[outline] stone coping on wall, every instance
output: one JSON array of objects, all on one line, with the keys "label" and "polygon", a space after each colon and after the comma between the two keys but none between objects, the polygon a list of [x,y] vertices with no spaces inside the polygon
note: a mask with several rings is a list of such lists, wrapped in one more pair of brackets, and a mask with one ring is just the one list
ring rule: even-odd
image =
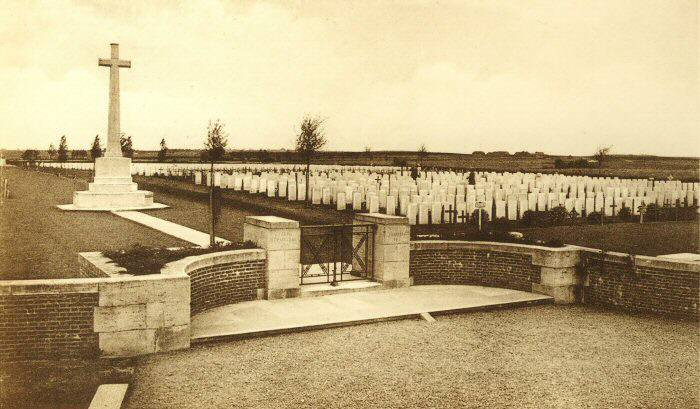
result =
[{"label": "stone coping on wall", "polygon": [[[607,262],[630,264],[630,254],[618,252],[610,252],[592,248],[572,245],[567,245],[563,247],[549,247],[512,243],[488,242],[429,240],[423,241],[411,241],[411,250],[441,250],[464,249],[476,249],[490,251],[505,251],[533,255],[532,264],[549,267],[572,267],[579,264],[581,253],[595,254]],[[669,259],[661,257],[639,255],[635,255],[634,259],[636,267],[645,267],[669,270],[693,272],[700,273],[700,264],[686,261]]]},{"label": "stone coping on wall", "polygon": [[378,213],[360,213],[354,215],[354,220],[363,222],[374,223],[389,225],[394,224],[405,225],[409,224],[408,218],[404,216],[389,215]]},{"label": "stone coping on wall", "polygon": [[573,246],[555,247],[549,247],[511,243],[472,241],[421,240],[419,241],[411,241],[411,250],[446,250],[469,249],[488,251],[517,253],[531,255],[533,265],[561,268],[576,266],[579,262],[579,249]]},{"label": "stone coping on wall", "polygon": [[134,276],[131,274],[125,273],[126,269],[115,264],[113,260],[107,257],[102,252],[97,251],[93,252],[80,252],[79,255],[82,267],[88,269],[94,274],[109,277],[125,277]]},{"label": "stone coping on wall", "polygon": [[633,255],[626,253],[605,251],[598,249],[579,246],[571,246],[585,253],[597,255],[599,260],[607,262],[622,264],[630,264],[630,256],[634,256],[634,262],[635,266],[640,267],[654,268],[667,270],[691,272],[700,273],[700,266],[697,262],[680,260],[675,260],[658,256]]},{"label": "stone coping on wall", "polygon": [[0,280],[0,294],[45,294],[68,293],[81,293],[98,292],[100,284],[105,285],[116,283],[139,282],[153,282],[170,280],[174,278],[183,277],[187,277],[187,274],[181,274],[176,273],[166,276],[159,274],[153,274],[137,276],[89,278],[44,279],[24,280]]},{"label": "stone coping on wall", "polygon": [[276,216],[247,216],[245,219],[245,223],[269,229],[278,229],[295,228],[299,228],[300,225],[298,221],[288,219]]},{"label": "stone coping on wall", "polygon": [[201,255],[191,256],[166,264],[161,270],[161,274],[165,275],[182,274],[186,275],[190,271],[218,264],[251,261],[262,260],[266,260],[266,251],[262,249],[240,249],[213,253],[209,253]]}]

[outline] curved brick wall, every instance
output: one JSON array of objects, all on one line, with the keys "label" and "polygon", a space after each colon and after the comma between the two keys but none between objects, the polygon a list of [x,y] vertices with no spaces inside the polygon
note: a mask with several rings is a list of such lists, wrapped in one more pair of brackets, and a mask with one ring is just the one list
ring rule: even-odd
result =
[{"label": "curved brick wall", "polygon": [[543,251],[551,251],[540,247],[500,243],[445,241],[415,241],[411,243],[410,260],[410,274],[415,285],[428,284],[449,284],[476,285],[506,288],[524,291],[533,291],[533,283],[540,284],[541,264],[534,264],[533,257],[541,261]]},{"label": "curved brick wall", "polygon": [[246,301],[250,301],[263,298],[266,286],[266,254],[264,250],[258,249],[249,249],[245,250],[236,250],[189,257],[169,264],[162,270],[163,275],[176,271],[182,271],[190,277],[191,295],[191,306],[190,311],[192,315],[220,306]]}]

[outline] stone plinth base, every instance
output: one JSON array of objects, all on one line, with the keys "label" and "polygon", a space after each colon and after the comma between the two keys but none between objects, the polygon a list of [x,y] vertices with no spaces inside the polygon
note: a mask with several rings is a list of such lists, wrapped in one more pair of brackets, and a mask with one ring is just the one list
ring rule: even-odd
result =
[{"label": "stone plinth base", "polygon": [[102,157],[95,160],[95,173],[94,182],[90,183],[87,191],[74,192],[72,205],[62,205],[57,207],[63,210],[105,211],[128,210],[142,210],[163,208],[168,206],[154,203],[153,198],[153,193],[149,191],[138,190],[137,184],[132,182],[130,170],[131,166],[131,159],[123,157]]},{"label": "stone plinth base", "polygon": [[159,203],[154,203],[148,206],[121,207],[92,207],[88,208],[82,207],[76,207],[74,204],[58,205],[56,207],[64,211],[105,211],[109,212],[128,211],[153,210],[168,208],[169,206]]}]

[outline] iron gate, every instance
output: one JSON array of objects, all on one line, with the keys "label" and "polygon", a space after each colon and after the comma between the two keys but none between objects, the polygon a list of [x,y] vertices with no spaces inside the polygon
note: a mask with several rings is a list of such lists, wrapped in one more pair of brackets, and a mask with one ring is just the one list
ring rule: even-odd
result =
[{"label": "iron gate", "polygon": [[349,224],[347,225],[321,225],[301,226],[301,284],[308,284],[329,283],[333,286],[342,281],[373,279],[374,229],[374,224]]}]

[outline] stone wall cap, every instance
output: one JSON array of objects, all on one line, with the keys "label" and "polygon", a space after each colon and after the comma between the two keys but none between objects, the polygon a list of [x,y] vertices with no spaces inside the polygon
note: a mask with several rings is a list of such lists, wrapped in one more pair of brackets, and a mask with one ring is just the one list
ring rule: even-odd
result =
[{"label": "stone wall cap", "polygon": [[161,275],[186,275],[189,271],[217,264],[262,260],[266,260],[266,251],[262,249],[242,249],[238,250],[233,250],[218,252],[186,257],[182,259],[171,262],[165,265],[161,270]]},{"label": "stone wall cap", "polygon": [[378,224],[395,224],[408,225],[409,223],[408,218],[403,216],[388,215],[379,213],[361,213],[359,214],[355,214],[354,218],[358,221],[375,223]]},{"label": "stone wall cap", "polygon": [[[642,267],[655,268],[669,270],[689,272],[700,273],[700,266],[697,262],[670,258],[659,256],[634,255],[635,266]],[[629,264],[631,254],[627,253],[615,252],[579,246],[573,246],[581,251],[590,254],[602,256],[604,261],[609,262],[623,264]]]},{"label": "stone wall cap", "polygon": [[495,251],[512,250],[525,253],[531,253],[535,251],[569,252],[577,250],[576,246],[567,245],[563,247],[550,247],[524,244],[499,242],[479,241],[435,240],[415,240],[411,242],[411,250],[418,250],[442,249],[465,248],[471,248],[490,249]]},{"label": "stone wall cap", "polygon": [[295,220],[288,219],[276,216],[246,216],[245,223],[270,229],[299,228],[299,222]]}]

